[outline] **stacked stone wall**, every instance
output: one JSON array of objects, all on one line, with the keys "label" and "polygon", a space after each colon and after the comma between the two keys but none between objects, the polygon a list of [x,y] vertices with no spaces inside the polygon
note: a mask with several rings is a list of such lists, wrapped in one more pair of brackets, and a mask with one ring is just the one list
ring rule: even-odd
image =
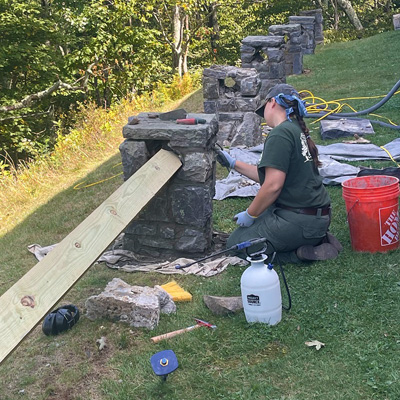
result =
[{"label": "stacked stone wall", "polygon": [[315,9],[313,10],[305,10],[300,12],[300,16],[313,16],[315,17],[314,26],[314,31],[315,41],[316,45],[321,44],[324,42],[323,28],[323,20],[322,9]]},{"label": "stacked stone wall", "polygon": [[301,46],[303,54],[314,54],[316,45],[315,38],[315,16],[289,16],[289,24],[301,24]]},{"label": "stacked stone wall", "polygon": [[268,31],[270,36],[281,36],[285,37],[285,69],[286,75],[301,74],[303,70],[303,56],[301,43],[302,37],[302,30],[300,24],[287,24],[283,25],[274,25],[270,26]]},{"label": "stacked stone wall", "polygon": [[216,113],[218,118],[219,125],[218,134],[218,143],[225,146],[243,146],[251,147],[261,143],[261,138],[260,117],[254,112],[260,104],[260,91],[261,83],[259,75],[255,69],[247,69],[228,66],[214,66],[204,69],[203,74],[203,85],[204,111],[207,113]]},{"label": "stacked stone wall", "polygon": [[397,14],[393,15],[393,20],[394,30],[400,30],[400,14]]},{"label": "stacked stone wall", "polygon": [[179,155],[183,165],[180,169],[137,217],[124,231],[123,248],[142,255],[156,258],[189,257],[200,257],[212,249],[212,201],[215,191],[215,155],[213,150],[216,140],[218,125],[215,114],[188,114],[186,118],[201,118],[206,120],[206,124],[190,125],[178,125],[174,120],[161,122],[156,113],[142,113],[130,120],[135,124],[128,123],[123,129],[125,140],[120,147],[124,171],[124,178],[127,179],[156,152],[162,147]]},{"label": "stacked stone wall", "polygon": [[277,83],[286,83],[286,77],[285,46],[285,40],[284,36],[248,36],[242,40],[242,45],[240,49],[241,55],[242,68],[254,68],[258,73],[261,84],[259,92],[260,97],[264,99],[269,89]]}]

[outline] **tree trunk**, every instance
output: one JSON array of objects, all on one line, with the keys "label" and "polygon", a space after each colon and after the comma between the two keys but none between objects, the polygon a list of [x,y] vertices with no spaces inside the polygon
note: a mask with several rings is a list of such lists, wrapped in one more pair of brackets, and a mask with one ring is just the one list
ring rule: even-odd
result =
[{"label": "tree trunk", "polygon": [[348,0],[337,0],[338,5],[343,9],[353,26],[358,30],[362,30],[364,29],[358,17],[356,12],[352,6],[351,2]]},{"label": "tree trunk", "polygon": [[339,16],[338,12],[337,1],[335,0],[331,0],[331,3],[334,10],[334,29],[337,31],[339,27]]},{"label": "tree trunk", "polygon": [[209,28],[212,28],[212,33],[210,37],[210,42],[212,51],[214,54],[218,53],[218,47],[219,49],[218,41],[220,37],[219,31],[220,33],[217,14],[217,7],[215,2],[214,2],[210,4],[209,9],[209,17],[208,24]]},{"label": "tree trunk", "polygon": [[179,6],[174,4],[173,9],[173,49],[172,47],[173,55],[172,54],[173,62],[173,67],[181,77],[182,72],[180,68],[180,57],[182,49],[181,47],[182,43],[181,38],[181,29],[182,31],[181,23]]},{"label": "tree trunk", "polygon": [[173,45],[172,49],[173,55],[173,67],[177,74],[182,77],[188,70],[187,63],[188,50],[189,42],[189,19],[187,15],[181,13],[180,6],[174,5],[173,10]]},{"label": "tree trunk", "polygon": [[328,9],[329,4],[328,1],[330,0],[318,0],[318,5],[319,3],[320,8],[325,9],[325,10]]}]

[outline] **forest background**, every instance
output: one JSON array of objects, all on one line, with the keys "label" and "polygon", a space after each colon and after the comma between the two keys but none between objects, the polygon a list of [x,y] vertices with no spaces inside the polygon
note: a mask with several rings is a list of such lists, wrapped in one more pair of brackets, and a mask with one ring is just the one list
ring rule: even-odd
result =
[{"label": "forest background", "polygon": [[400,12],[400,0],[293,0],[219,0],[159,1],[113,0],[0,0],[0,175],[51,152],[60,140],[69,134],[83,107],[90,105],[108,109],[118,102],[139,99],[144,96],[158,103],[176,98],[200,85],[201,70],[213,64],[224,64],[240,66],[240,41],[248,35],[267,35],[269,25],[287,23],[289,15],[298,15],[301,10],[323,8],[325,42],[353,40],[392,29],[392,15]]}]

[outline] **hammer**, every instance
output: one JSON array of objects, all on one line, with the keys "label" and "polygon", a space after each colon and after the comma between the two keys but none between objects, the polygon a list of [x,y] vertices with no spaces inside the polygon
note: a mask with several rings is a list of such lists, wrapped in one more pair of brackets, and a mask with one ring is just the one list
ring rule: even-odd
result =
[{"label": "hammer", "polygon": [[162,340],[170,338],[183,333],[188,332],[203,326],[213,329],[216,329],[216,325],[213,325],[205,321],[195,318],[196,324],[192,326],[178,330],[174,331],[168,333],[153,337],[151,339],[153,343],[156,343]]}]

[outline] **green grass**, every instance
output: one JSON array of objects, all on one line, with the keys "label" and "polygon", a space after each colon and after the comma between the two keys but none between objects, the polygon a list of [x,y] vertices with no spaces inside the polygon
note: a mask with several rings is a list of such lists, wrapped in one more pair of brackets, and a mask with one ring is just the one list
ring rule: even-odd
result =
[{"label": "green grass", "polygon": [[[344,245],[344,250],[337,259],[305,265],[287,265],[285,269],[294,305],[289,313],[284,311],[282,321],[274,327],[258,324],[247,325],[243,313],[227,317],[215,316],[204,306],[202,295],[235,296],[240,295],[240,276],[246,267],[232,267],[216,277],[177,276],[172,278],[193,295],[192,303],[177,303],[177,314],[168,316],[163,315],[157,328],[152,331],[137,329],[104,320],[92,322],[83,317],[73,329],[56,337],[45,337],[39,325],[0,367],[0,399],[159,399],[184,400],[200,399],[351,400],[396,400],[400,398],[400,271],[398,250],[383,254],[363,254],[352,252],[344,202],[340,187],[328,187],[334,207],[331,229]],[[37,262],[25,247],[33,242],[48,246],[61,240],[121,184],[119,177],[82,190],[72,190],[75,184],[82,181],[96,182],[118,172],[119,155],[116,148],[114,154],[91,171],[77,170],[75,179],[71,174],[64,178],[63,189],[40,204],[16,225],[8,228],[0,239],[0,293],[4,292]],[[388,32],[377,36],[352,42],[328,45],[317,49],[317,54],[305,57],[305,67],[312,71],[308,74],[288,78],[298,89],[306,88],[327,100],[344,97],[386,94],[399,78],[400,32]],[[84,312],[84,303],[89,296],[100,293],[111,278],[118,277],[131,284],[152,286],[167,283],[172,277],[154,273],[120,273],[95,263],[62,300],[63,304],[73,302]],[[228,199],[214,204],[214,228],[230,232],[236,227],[230,218],[248,205],[249,199]],[[180,366],[164,383],[152,371],[149,360],[152,354],[163,349],[173,349],[178,358]],[[194,316],[218,325],[216,330],[199,329],[157,344],[151,343],[150,337],[193,324]],[[400,123],[399,99],[398,95],[378,112]],[[375,127],[376,134],[370,138],[374,144],[383,144],[397,137],[397,131]],[[201,100],[198,93],[181,105],[189,111],[201,111]],[[318,340],[326,344],[318,351],[305,345],[308,340]],[[107,346],[102,352],[97,350],[96,341],[102,336],[106,336]],[[375,99],[353,104],[358,109],[370,106]],[[313,136],[319,144],[318,129],[313,129]],[[373,163],[377,167],[393,165],[389,163]]]}]

